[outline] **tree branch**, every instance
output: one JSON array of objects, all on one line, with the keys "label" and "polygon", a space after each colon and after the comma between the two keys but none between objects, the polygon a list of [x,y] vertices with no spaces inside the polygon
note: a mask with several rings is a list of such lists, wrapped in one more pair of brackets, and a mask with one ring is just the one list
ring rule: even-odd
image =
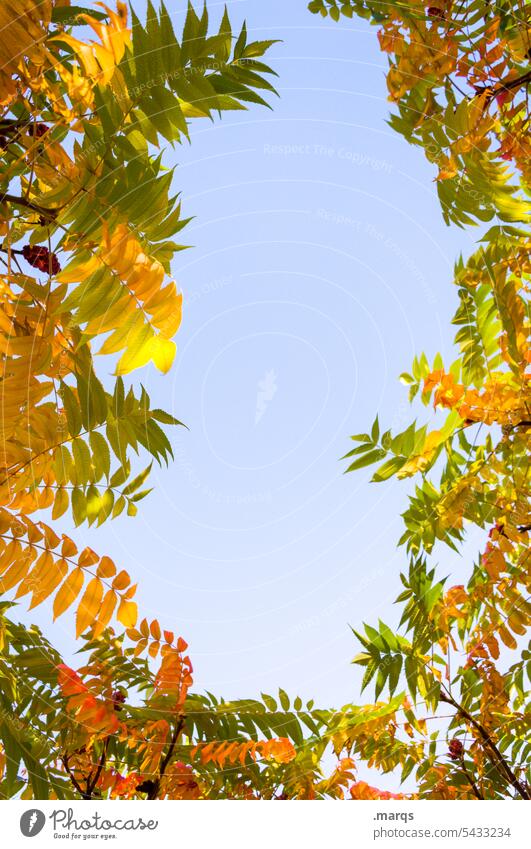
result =
[{"label": "tree branch", "polygon": [[522,798],[527,800],[531,798],[530,794],[519,781],[509,765],[488,733],[483,726],[466,711],[449,693],[440,692],[440,700],[452,705],[456,710],[469,724],[473,726],[480,736],[484,744],[490,759],[498,770]]},{"label": "tree branch", "polygon": [[100,777],[101,773],[106,761],[107,750],[109,741],[109,737],[107,737],[104,742],[100,759],[94,778],[90,781],[87,782],[87,791],[91,797],[94,790]]},{"label": "tree branch", "polygon": [[74,787],[80,795],[82,799],[90,799],[91,797],[88,791],[88,786],[86,791],[84,791],[78,782],[73,773],[69,765],[68,757],[65,753],[62,758],[62,761],[65,768]]},{"label": "tree branch", "polygon": [[157,798],[160,787],[160,783],[164,775],[172,756],[179,737],[184,725],[184,717],[181,717],[178,722],[174,730],[168,750],[161,763],[159,772],[159,776],[157,780],[153,782],[153,786],[147,797],[149,800],[153,800]]},{"label": "tree branch", "polygon": [[32,121],[31,120],[21,121],[14,119],[0,119],[0,133],[4,134],[5,133],[13,131],[17,131],[31,125]]},{"label": "tree branch", "polygon": [[480,791],[472,777],[468,771],[465,764],[463,755],[461,759],[461,768],[471,787],[473,792],[477,799],[482,800],[485,798]]},{"label": "tree branch", "polygon": [[498,85],[493,88],[489,86],[476,87],[476,94],[481,94],[488,92],[487,100],[489,103],[499,95],[505,92],[510,91],[531,83],[531,71],[524,73],[523,75],[512,80],[503,81]]},{"label": "tree branch", "polygon": [[50,220],[55,220],[58,210],[51,210],[29,201],[22,197],[12,195],[7,193],[0,194],[0,202],[6,202],[26,208]]}]

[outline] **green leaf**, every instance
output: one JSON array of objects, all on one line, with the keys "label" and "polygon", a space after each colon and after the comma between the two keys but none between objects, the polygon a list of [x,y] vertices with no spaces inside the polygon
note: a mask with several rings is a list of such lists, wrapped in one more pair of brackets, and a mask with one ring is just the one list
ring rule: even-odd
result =
[{"label": "green leaf", "polygon": [[59,390],[59,394],[62,400],[67,419],[69,434],[75,437],[80,433],[82,423],[80,407],[79,403],[72,390],[67,384],[61,383]]},{"label": "green leaf", "polygon": [[388,479],[399,471],[405,463],[407,459],[400,457],[392,457],[375,472],[371,480],[374,482],[381,482]]},{"label": "green leaf", "polygon": [[52,510],[52,518],[55,519],[59,518],[65,513],[69,506],[69,497],[68,492],[65,488],[61,488],[57,490],[57,491]]},{"label": "green leaf", "polygon": [[177,425],[181,426],[186,427],[182,422],[178,420],[170,414],[164,411],[159,409],[151,410],[151,417],[156,420],[163,424],[170,425]]},{"label": "green leaf", "polygon": [[363,455],[353,462],[347,469],[345,473],[351,472],[365,467],[379,461],[386,456],[386,452],[381,449],[377,449]]},{"label": "green leaf", "polygon": [[148,466],[123,489],[122,493],[124,496],[128,496],[136,492],[146,479],[151,471],[153,463],[150,463]]},{"label": "green leaf", "polygon": [[83,523],[86,518],[87,512],[87,507],[85,494],[81,488],[76,487],[72,490],[71,497],[72,512],[76,527]]},{"label": "green leaf", "polygon": [[102,21],[106,20],[108,16],[104,13],[97,10],[76,5],[59,7],[54,5],[51,18],[53,23],[70,26],[75,25],[81,25],[86,26],[85,21],[77,20],[79,15],[86,14],[98,20]]},{"label": "green leaf", "polygon": [[371,442],[371,436],[368,434],[356,434],[358,435],[353,435],[349,438],[354,441],[363,442]]},{"label": "green leaf", "polygon": [[290,708],[290,700],[287,694],[283,689],[279,689],[279,697],[280,703],[284,711],[288,711]]},{"label": "green leaf", "polygon": [[110,485],[112,488],[116,488],[122,485],[127,479],[130,473],[130,464],[128,463],[124,466],[120,466],[117,470],[112,476],[110,480]]},{"label": "green leaf", "polygon": [[109,446],[102,434],[96,431],[92,431],[89,438],[91,448],[93,455],[93,460],[95,468],[95,479],[100,481],[101,477],[109,478],[111,458]]},{"label": "green leaf", "polygon": [[112,517],[113,519],[120,515],[123,511],[126,505],[126,499],[121,495],[116,501],[112,513]]},{"label": "green leaf", "polygon": [[277,703],[273,697],[265,693],[261,693],[262,700],[270,712],[277,712]]},{"label": "green leaf", "polygon": [[82,438],[73,439],[72,446],[72,452],[75,470],[76,484],[78,485],[88,483],[92,475],[92,468],[91,455],[88,446]]}]

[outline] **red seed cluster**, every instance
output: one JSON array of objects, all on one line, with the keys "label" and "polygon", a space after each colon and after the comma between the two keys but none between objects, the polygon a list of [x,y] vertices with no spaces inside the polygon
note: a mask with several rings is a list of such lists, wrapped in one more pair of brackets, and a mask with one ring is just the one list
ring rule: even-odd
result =
[{"label": "red seed cluster", "polygon": [[445,11],[439,7],[434,6],[430,6],[427,10],[428,17],[437,18],[443,20],[445,19]]},{"label": "red seed cluster", "polygon": [[155,782],[149,779],[137,785],[136,788],[137,792],[150,794],[158,788]]},{"label": "red seed cluster", "polygon": [[50,253],[49,249],[44,246],[33,246],[28,244],[23,247],[22,252],[23,256],[29,264],[43,272],[48,273],[57,274],[61,269],[60,263],[54,253]]},{"label": "red seed cluster", "polygon": [[455,738],[449,742],[449,755],[452,760],[460,760],[463,754],[464,748],[462,743],[459,739]]},{"label": "red seed cluster", "polygon": [[35,124],[33,129],[35,136],[39,137],[39,138],[46,134],[48,132],[49,128],[46,124],[40,122]]},{"label": "red seed cluster", "polygon": [[114,707],[114,710],[118,712],[122,710],[122,706],[125,702],[126,698],[125,694],[120,690],[117,690],[112,692],[112,699]]}]

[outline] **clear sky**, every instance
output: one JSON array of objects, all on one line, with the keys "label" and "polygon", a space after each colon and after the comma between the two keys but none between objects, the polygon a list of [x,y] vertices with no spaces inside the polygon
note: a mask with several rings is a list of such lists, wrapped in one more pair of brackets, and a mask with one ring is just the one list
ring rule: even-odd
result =
[{"label": "clear sky", "polygon": [[[382,422],[402,430],[411,418],[398,376],[421,350],[449,352],[456,293],[450,282],[458,251],[470,252],[476,233],[447,229],[440,214],[430,165],[386,125],[385,58],[379,53],[375,30],[358,21],[331,22],[309,14],[304,0],[228,0],[230,15],[238,23],[245,17],[254,39],[280,38],[269,59],[280,75],[273,111],[255,107],[214,123],[197,121],[192,126],[192,143],[167,151],[167,164],[178,164],[175,185],[182,191],[184,213],[196,217],[182,236],[194,248],[178,255],[173,271],[184,293],[185,308],[175,368],[164,378],[150,368],[134,375],[145,382],[154,402],[187,423],[191,430],[177,429],[172,434],[176,460],[171,468],[153,471],[154,492],[142,503],[136,519],[122,517],[98,530],[85,527],[75,530],[75,539],[111,556],[139,582],[138,600],[143,611],[189,640],[197,686],[231,698],[284,689],[325,706],[359,700],[358,675],[349,662],[358,649],[349,627],[381,617],[393,623],[400,568],[406,569],[405,551],[395,549],[409,482],[369,485],[369,471],[345,476],[339,459],[349,448],[349,435],[367,429],[378,411]],[[43,607],[31,615],[68,654],[73,632],[67,616],[50,628],[51,611]],[[168,6],[178,30],[186,2],[170,0]],[[219,20],[223,4],[209,1],[212,19]]]}]

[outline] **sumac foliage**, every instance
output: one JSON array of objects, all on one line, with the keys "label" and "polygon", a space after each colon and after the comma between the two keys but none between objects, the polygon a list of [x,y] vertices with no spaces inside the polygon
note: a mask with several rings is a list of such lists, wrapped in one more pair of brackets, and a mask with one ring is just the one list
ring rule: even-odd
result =
[{"label": "sumac foliage", "polygon": [[[435,352],[419,355],[402,379],[425,419],[396,434],[381,428],[377,418],[369,432],[355,435],[348,470],[377,465],[373,479],[417,478],[404,515],[404,570],[399,629],[381,623],[357,630],[364,687],[375,686],[375,702],[325,711],[284,693],[231,702],[193,692],[193,670],[184,639],[138,612],[135,583],[126,568],[61,532],[59,519],[69,511],[76,525],[98,526],[125,511],[132,517],[149,490],[151,463],[168,463],[173,455],[166,428],[181,424],[171,413],[153,408],[144,388],[125,376],[150,362],[165,373],[172,365],[183,300],[169,268],[182,245],[174,240],[186,223],[159,147],[189,139],[189,122],[264,101],[274,90],[263,57],[272,41],[249,42],[245,25],[235,34],[226,11],[216,29],[189,5],[182,34],[177,38],[168,11],[148,4],[145,23],[123,5],[83,10],[61,0],[7,0],[0,6],[0,144],[3,168],[0,180],[1,344],[0,563],[0,794],[3,798],[250,799],[529,798],[530,569],[529,448],[531,422],[529,325],[529,156],[530,10],[520,2],[412,3],[316,0],[309,9],[335,19],[360,15],[376,25],[381,48],[389,60],[387,83],[394,109],[390,124],[431,161],[443,214],[448,223],[485,225],[477,252],[457,263],[456,360],[446,364]],[[31,607],[47,602],[56,617],[72,611],[81,665],[70,669],[40,630],[17,623],[11,607],[25,597]],[[472,526],[484,541],[466,583],[452,584],[444,565],[445,546],[458,550]],[[407,793],[393,793],[358,779],[359,762],[412,783]],[[99,379],[96,354],[109,358],[114,379]]]},{"label": "sumac foliage", "polygon": [[[30,798],[185,798],[270,795],[292,779],[298,793],[295,743],[304,743],[299,718],[287,708],[273,710],[262,702],[232,704],[191,694],[192,667],[183,638],[138,614],[134,583],[126,568],[57,530],[60,518],[69,510],[76,524],[100,525],[125,511],[132,517],[150,490],[147,480],[153,463],[168,463],[173,455],[166,427],[181,425],[173,415],[153,407],[144,387],[122,377],[151,361],[162,373],[169,370],[176,351],[173,339],[181,322],[182,297],[169,268],[182,245],[174,239],[187,222],[172,187],[173,174],[163,166],[160,148],[189,139],[189,122],[258,104],[274,91],[268,67],[261,60],[272,41],[249,42],[245,25],[234,34],[227,11],[213,30],[205,7],[200,15],[189,5],[181,37],[177,38],[167,9],[148,4],[145,24],[120,1],[115,10],[99,3],[87,10],[60,0],[6,0],[0,7],[0,140],[2,163],[0,182],[0,339],[1,371],[0,526],[0,662],[0,795]],[[76,636],[87,657],[79,671],[68,668],[38,629],[11,622],[8,611],[13,601],[27,597],[30,608],[46,602],[56,617],[73,610]],[[99,379],[96,353],[107,357],[104,371],[115,370],[112,381]],[[300,708],[310,731],[318,738],[318,721]]]},{"label": "sumac foliage", "polygon": [[[410,776],[419,797],[439,799],[531,798],[529,685],[531,674],[530,466],[531,423],[529,290],[531,269],[530,201],[531,159],[529,88],[531,81],[531,7],[525,2],[442,2],[436,7],[419,2],[381,2],[314,0],[309,9],[337,20],[358,15],[375,24],[381,49],[388,57],[387,88],[394,109],[389,124],[432,162],[443,218],[460,226],[487,223],[475,254],[454,266],[458,305],[454,316],[456,359],[446,364],[436,352],[417,356],[409,372],[400,376],[419,415],[401,434],[382,429],[377,418],[369,432],[352,436],[355,446],[347,455],[350,472],[376,463],[373,481],[415,477],[416,483],[403,516],[405,529],[400,541],[409,557],[409,568],[401,576],[403,587],[397,601],[402,612],[399,632],[380,622],[376,628],[366,624],[356,635],[362,648],[354,661],[365,670],[363,686],[374,686],[376,698],[401,707],[383,733],[368,734],[369,727],[349,725],[343,712],[337,723],[349,755],[366,760],[382,772],[398,771],[403,780]],[[453,585],[445,561],[445,546],[458,550],[471,529],[484,541],[476,561],[471,564],[466,583]]]}]

